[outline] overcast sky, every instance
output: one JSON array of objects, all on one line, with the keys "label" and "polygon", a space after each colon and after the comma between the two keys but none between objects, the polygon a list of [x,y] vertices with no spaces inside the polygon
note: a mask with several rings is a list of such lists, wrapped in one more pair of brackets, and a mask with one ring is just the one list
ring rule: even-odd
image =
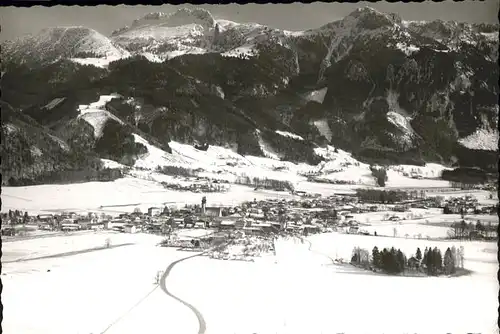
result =
[{"label": "overcast sky", "polygon": [[[381,11],[397,13],[405,20],[432,20],[436,19],[472,22],[498,23],[499,0],[495,0],[454,2],[449,0],[442,2],[407,3],[388,3],[384,1],[373,3],[368,2],[350,3],[325,3],[319,2],[311,4],[294,3],[290,4],[206,5],[198,6],[209,10],[215,18],[232,20],[238,22],[255,22],[277,28],[292,30],[303,30],[318,27],[329,22],[342,18],[358,7],[369,6]],[[108,6],[66,7],[62,6],[48,7],[39,6],[26,8],[8,7],[0,7],[1,31],[0,36],[1,40],[11,39],[25,34],[36,33],[46,27],[80,25],[92,28],[106,35],[110,34],[113,30],[130,24],[133,20],[151,12],[171,12],[181,7],[193,7],[189,5],[176,6],[172,5],[160,6]]]}]

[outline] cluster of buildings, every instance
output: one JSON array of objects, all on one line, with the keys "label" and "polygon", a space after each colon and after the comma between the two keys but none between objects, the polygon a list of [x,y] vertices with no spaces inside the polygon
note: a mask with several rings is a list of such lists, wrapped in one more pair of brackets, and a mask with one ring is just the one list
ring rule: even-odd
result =
[{"label": "cluster of buildings", "polygon": [[442,205],[444,214],[497,214],[498,210],[498,205],[493,205],[483,206],[479,205],[477,198],[469,195],[459,197],[452,197],[445,200]]},{"label": "cluster of buildings", "polygon": [[352,214],[363,210],[356,206],[354,197],[342,196],[324,198],[305,196],[299,200],[287,200],[270,199],[263,201],[253,201],[244,203],[238,206],[231,206],[217,205],[207,206],[205,196],[200,205],[188,205],[179,209],[174,209],[167,207],[151,207],[145,212],[141,212],[138,208],[131,213],[122,213],[115,217],[102,213],[90,212],[86,214],[71,212],[55,214],[41,214],[35,216],[20,212],[5,214],[2,220],[2,234],[7,235],[13,235],[20,226],[50,231],[66,231],[106,229],[130,233],[145,232],[167,234],[173,230],[185,228],[214,228],[220,230],[241,230],[247,235],[263,235],[285,231],[293,233],[315,233],[329,227],[355,227],[359,225],[353,218]]},{"label": "cluster of buildings", "polygon": [[220,183],[210,182],[190,183],[186,185],[175,183],[162,182],[162,184],[165,188],[180,191],[188,191],[198,193],[226,192],[230,190],[230,186],[221,184]]},{"label": "cluster of buildings", "polygon": [[176,230],[186,228],[215,229],[221,231],[240,231],[247,235],[265,236],[274,233],[306,234],[331,231],[337,231],[349,233],[365,233],[360,229],[364,224],[355,220],[355,214],[388,210],[404,212],[412,208],[444,207],[444,213],[497,213],[498,205],[489,207],[479,207],[475,198],[470,196],[438,200],[432,197],[388,206],[383,204],[363,203],[354,195],[339,195],[324,197],[298,192],[299,199],[288,200],[282,199],[273,199],[245,202],[238,206],[208,205],[205,196],[199,205],[187,205],[183,208],[151,207],[145,213],[137,209],[130,213],[123,213],[114,217],[104,214],[93,213],[81,214],[75,213],[45,214],[34,216],[17,211],[2,215],[2,235],[11,235],[16,233],[15,226],[32,227],[42,230],[65,231],[106,229],[129,233],[144,232],[167,235]]}]

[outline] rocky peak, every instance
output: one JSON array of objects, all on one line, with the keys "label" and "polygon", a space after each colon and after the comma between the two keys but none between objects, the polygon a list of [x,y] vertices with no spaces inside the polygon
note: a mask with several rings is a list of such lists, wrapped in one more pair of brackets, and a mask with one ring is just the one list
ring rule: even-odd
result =
[{"label": "rocky peak", "polygon": [[343,19],[343,21],[348,22],[353,20],[357,21],[357,25],[359,28],[372,30],[384,27],[391,27],[395,24],[401,24],[401,18],[397,14],[393,14],[383,13],[376,10],[370,7],[363,7],[357,9]]},{"label": "rocky peak", "polygon": [[197,24],[208,30],[213,29],[217,23],[209,11],[197,8],[193,9],[187,8],[182,8],[172,13],[156,12],[149,13],[142,17],[133,21],[132,26],[118,29],[113,32],[111,36],[115,36],[130,30],[150,26],[177,27],[192,24]]}]

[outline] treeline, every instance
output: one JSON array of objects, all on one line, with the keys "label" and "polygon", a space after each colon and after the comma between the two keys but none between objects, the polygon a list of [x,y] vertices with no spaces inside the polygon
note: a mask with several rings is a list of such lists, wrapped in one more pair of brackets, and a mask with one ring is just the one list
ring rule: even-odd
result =
[{"label": "treeline", "polygon": [[289,191],[294,191],[294,185],[289,181],[278,180],[274,179],[262,178],[255,177],[251,178],[247,176],[243,176],[237,178],[235,182],[237,184],[244,185],[248,185],[252,186],[259,187],[266,189],[282,191],[288,190]]},{"label": "treeline", "polygon": [[461,246],[459,250],[455,246],[447,248],[443,256],[440,249],[436,247],[426,247],[423,253],[418,247],[416,253],[409,258],[399,249],[392,248],[384,248],[381,252],[376,245],[370,254],[368,250],[356,246],[353,250],[351,260],[351,264],[369,269],[376,272],[381,271],[388,274],[413,273],[422,273],[430,276],[447,275],[455,274],[458,268],[463,269],[464,250]]},{"label": "treeline", "polygon": [[[43,181],[52,182],[64,182],[75,179],[79,180],[89,178],[101,178],[97,172],[103,167],[98,156],[92,151],[93,133],[91,128],[80,127],[84,121],[68,124],[67,129],[61,129],[60,133],[51,131],[39,125],[28,117],[5,107],[5,114],[2,107],[2,116],[4,121],[9,124],[0,131],[2,144],[0,148],[2,159],[1,171],[3,176],[2,185],[27,185],[43,183]],[[88,171],[88,175],[77,171]]]},{"label": "treeline", "polygon": [[451,228],[448,232],[448,238],[462,240],[466,239],[470,240],[475,239],[484,239],[491,240],[497,238],[497,226],[494,226],[490,221],[487,225],[478,220],[475,225],[473,222],[466,223],[464,219],[460,222],[456,222],[451,225]]},{"label": "treeline", "polygon": [[467,167],[472,166],[476,166],[486,171],[491,172],[498,172],[498,151],[476,150],[469,149],[459,144],[455,145],[453,153],[457,157],[459,166]]},{"label": "treeline", "polygon": [[30,177],[21,177],[17,178],[13,177],[8,178],[6,184],[9,186],[24,186],[46,184],[56,184],[73,183],[97,181],[104,182],[109,181],[113,181],[122,177],[124,177],[122,171],[118,169],[112,169],[106,168],[99,170],[92,169],[80,170],[69,170],[53,171]]},{"label": "treeline", "polygon": [[308,176],[307,179],[310,182],[322,183],[327,184],[333,184],[352,185],[357,183],[354,181],[348,180],[344,180],[334,179],[332,180],[319,177],[312,176]]},{"label": "treeline", "polygon": [[274,150],[285,160],[297,163],[304,162],[308,163],[315,166],[325,159],[315,154],[313,145],[307,141],[289,137],[280,135],[270,131],[263,131],[261,134],[263,140],[271,145]]},{"label": "treeline", "polygon": [[360,161],[371,164],[388,165],[409,165],[424,166],[425,162],[422,158],[420,153],[414,150],[410,150],[405,152],[401,152],[377,149],[375,148],[363,148],[359,149],[359,147],[348,143],[346,145],[346,149],[353,152],[353,156]]},{"label": "treeline", "polygon": [[158,166],[157,169],[158,172],[167,175],[176,176],[191,177],[195,177],[197,176],[199,172],[204,171],[201,169],[193,169],[184,167],[176,166]]},{"label": "treeline", "polygon": [[453,170],[444,170],[442,173],[442,179],[447,181],[454,182],[464,185],[468,185],[483,184],[488,182],[488,177],[487,173],[483,170],[478,168],[472,168],[464,167],[462,168],[456,168]]},{"label": "treeline", "polygon": [[404,191],[394,190],[387,191],[383,190],[371,189],[357,189],[356,194],[359,199],[365,202],[390,203],[397,203],[403,201],[408,200],[409,197],[408,193]]}]

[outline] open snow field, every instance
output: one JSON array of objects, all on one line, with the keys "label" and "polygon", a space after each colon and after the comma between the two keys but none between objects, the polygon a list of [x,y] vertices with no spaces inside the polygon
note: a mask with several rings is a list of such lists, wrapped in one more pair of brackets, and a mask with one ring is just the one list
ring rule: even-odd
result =
[{"label": "open snow field", "polygon": [[[208,201],[207,205],[221,205],[234,206],[246,201],[255,199],[278,198],[291,199],[296,197],[287,192],[281,192],[265,190],[254,191],[253,187],[232,184],[229,191],[225,193],[194,193],[186,191],[177,191],[165,188],[159,183],[161,178],[157,175],[159,179],[147,179],[130,176],[110,182],[91,182],[72,184],[50,185],[41,185],[18,187],[2,187],[2,211],[17,210],[27,211],[31,214],[66,211],[81,212],[103,212],[114,214],[125,212],[131,212],[137,207],[145,211],[148,207],[172,204],[198,204],[203,196],[207,196]],[[363,186],[355,185],[340,185],[317,183],[304,181],[296,184],[296,190],[317,193],[327,196],[335,194],[343,194],[354,193],[355,189]],[[163,179],[172,178],[163,175]],[[486,203],[492,201],[485,199]],[[181,180],[176,183],[183,183]]]},{"label": "open snow field", "polygon": [[[214,333],[365,333],[368,327],[370,333],[428,333],[467,332],[496,333],[498,283],[496,279],[496,245],[492,243],[465,243],[465,267],[476,271],[470,276],[451,278],[430,278],[392,277],[374,274],[348,266],[333,265],[329,258],[317,252],[349,259],[353,247],[358,245],[370,250],[376,245],[380,247],[397,246],[410,255],[419,247],[437,246],[444,250],[451,243],[338,234],[311,236],[312,251],[308,251],[308,245],[289,241],[276,244],[277,262],[259,261],[253,263],[210,260],[202,257],[180,264],[169,279],[175,293],[194,304],[204,316],[207,324],[207,334]],[[196,272],[203,271],[203,284],[197,284]],[[468,317],[456,316],[467,313]]]},{"label": "open snow field", "polygon": [[[496,279],[496,244],[481,242],[448,242],[365,236],[333,233],[311,236],[312,248],[296,239],[276,241],[276,255],[252,262],[213,260],[206,257],[196,257],[177,264],[166,279],[166,286],[170,292],[194,306],[201,314],[206,325],[206,334],[245,333],[365,333],[368,327],[371,333],[458,333],[467,332],[496,333],[498,283]],[[166,269],[171,262],[194,254],[156,246],[161,237],[143,234],[121,234],[100,232],[91,234],[3,243],[2,271],[4,316],[2,326],[5,333],[113,333],[122,334],[143,332],[152,333],[198,333],[198,321],[194,313],[187,307],[169,296],[159,287],[155,289],[154,280],[157,271]],[[333,265],[328,257],[349,259],[354,245],[371,250],[376,245],[380,248],[394,246],[411,256],[418,247],[437,246],[444,250],[452,244],[465,247],[465,267],[473,271],[472,275],[452,278],[438,277],[393,277],[374,274],[348,266]],[[11,260],[70,251],[79,248],[100,246],[108,237],[113,245],[124,243],[131,245],[65,257],[6,263]]]},{"label": "open snow field", "polygon": [[[102,333],[117,320],[122,319],[105,332],[118,334],[143,332],[150,333],[195,333],[197,329],[196,317],[187,309],[179,306],[175,300],[167,297],[159,287],[155,288],[154,279],[157,271],[164,270],[172,262],[187,255],[172,249],[155,246],[162,238],[143,234],[134,235],[107,233],[102,232],[97,234],[37,239],[3,244],[2,269],[2,301],[4,308],[2,328],[4,333],[62,333]],[[104,245],[105,238],[110,238],[112,246],[122,243],[136,243],[132,245],[64,257],[9,263],[4,262],[21,258],[38,257],[42,251],[46,255],[73,251],[75,246],[81,249]]]},{"label": "open snow field", "polygon": [[118,214],[124,212],[131,212],[137,207],[144,211],[149,207],[173,204],[198,204],[203,196],[207,196],[207,205],[220,205],[235,206],[246,200],[272,198],[292,198],[291,194],[283,192],[267,191],[255,191],[250,187],[231,185],[231,191],[226,193],[197,193],[177,191],[166,189],[159,183],[137,178],[127,177],[111,182],[92,182],[63,185],[45,185],[21,187],[2,187],[2,210],[5,211],[17,209],[27,211],[31,214],[40,213],[68,211],[79,212],[104,212],[112,214]]},{"label": "open snow field", "polygon": [[[394,236],[394,229],[396,229],[397,237],[417,238],[419,235],[423,238],[444,238],[448,237],[452,224],[461,220],[460,214],[442,214],[442,209],[431,208],[429,209],[411,209],[410,212],[400,212],[384,211],[356,214],[352,214],[353,218],[363,225],[360,228],[367,231],[371,234],[375,232],[380,236]],[[483,224],[498,224],[499,220],[498,215],[474,215],[470,214],[465,217],[474,223],[479,220]],[[398,216],[402,220],[396,221],[384,220],[384,218]]]}]

